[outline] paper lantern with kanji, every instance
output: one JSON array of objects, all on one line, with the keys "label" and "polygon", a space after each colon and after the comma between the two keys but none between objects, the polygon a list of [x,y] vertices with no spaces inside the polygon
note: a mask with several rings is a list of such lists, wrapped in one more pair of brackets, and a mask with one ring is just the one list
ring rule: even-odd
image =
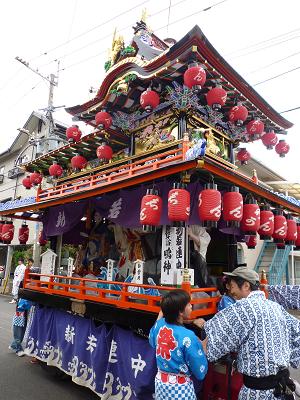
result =
[{"label": "paper lantern with kanji", "polygon": [[61,176],[63,173],[63,169],[60,165],[55,162],[53,162],[53,163],[49,168],[49,172],[50,176],[57,178]]},{"label": "paper lantern with kanji", "polygon": [[263,133],[264,129],[264,123],[258,118],[256,118],[252,120],[246,125],[246,128],[247,132],[250,137],[250,138],[255,139],[261,135]]},{"label": "paper lantern with kanji", "polygon": [[158,194],[158,192],[154,189],[148,189],[147,194],[143,197],[141,202],[140,217],[140,224],[143,225],[143,231],[155,231],[156,227],[160,224],[160,222],[162,211],[162,198]]},{"label": "paper lantern with kanji", "polygon": [[297,237],[295,243],[295,250],[300,250],[300,222],[297,222]]},{"label": "paper lantern with kanji", "polygon": [[143,109],[145,109],[146,112],[151,112],[159,105],[160,101],[159,95],[154,91],[149,88],[143,92],[142,93],[140,97],[140,104]]},{"label": "paper lantern with kanji", "polygon": [[77,156],[72,157],[71,161],[71,165],[74,170],[81,170],[85,168],[87,164],[87,162],[86,158],[80,155],[75,155]]},{"label": "paper lantern with kanji", "polygon": [[241,162],[242,165],[246,165],[250,158],[251,158],[251,154],[245,149],[247,148],[242,148],[238,151],[237,155],[237,159]]},{"label": "paper lantern with kanji", "polygon": [[5,224],[5,221],[1,220],[0,223],[0,244],[2,241],[2,231]]},{"label": "paper lantern with kanji", "polygon": [[27,224],[25,222],[19,229],[18,235],[18,239],[20,244],[25,245],[27,243],[29,236],[29,228]]},{"label": "paper lantern with kanji", "polygon": [[184,225],[184,223],[188,221],[190,214],[190,193],[186,190],[185,190],[183,185],[175,183],[173,189],[169,191],[168,198],[168,218],[172,223],[172,224],[176,226],[180,226]]},{"label": "paper lantern with kanji", "polygon": [[239,192],[239,188],[235,186],[232,186],[229,192],[224,193],[223,198],[223,218],[226,222],[227,226],[232,227],[239,227],[242,219],[243,213],[243,197]]},{"label": "paper lantern with kanji", "polygon": [[12,222],[6,222],[2,229],[2,242],[5,244],[10,244],[13,239],[14,235],[14,226]]},{"label": "paper lantern with kanji", "polygon": [[230,109],[228,116],[230,122],[234,123],[238,126],[242,126],[245,120],[247,119],[248,115],[248,111],[246,107],[242,105],[236,105]]},{"label": "paper lantern with kanji", "polygon": [[289,214],[286,218],[287,222],[287,232],[285,240],[285,244],[290,245],[295,245],[295,244],[297,237],[297,224],[293,217]]},{"label": "paper lantern with kanji", "polygon": [[22,181],[22,185],[28,190],[32,188],[32,185],[29,174],[28,176],[25,177]]},{"label": "paper lantern with kanji", "polygon": [[279,243],[283,244],[287,234],[287,221],[281,209],[277,209],[273,211],[274,215],[274,231],[272,236],[275,243]]},{"label": "paper lantern with kanji", "polygon": [[246,244],[248,249],[255,249],[255,248],[257,244],[257,235],[251,235],[246,238]]},{"label": "paper lantern with kanji", "polygon": [[103,162],[106,162],[112,159],[113,152],[112,148],[105,143],[103,143],[98,147],[96,152],[97,154],[98,159]]},{"label": "paper lantern with kanji", "polygon": [[243,206],[243,217],[241,223],[241,229],[244,233],[246,235],[255,235],[258,230],[260,226],[260,209],[255,199],[251,198],[250,198],[245,201],[245,203]]},{"label": "paper lantern with kanji", "polygon": [[191,89],[198,90],[202,88],[206,81],[206,72],[202,65],[194,65],[188,67],[184,74],[184,85]]},{"label": "paper lantern with kanji", "polygon": [[212,109],[217,111],[221,109],[221,107],[225,105],[227,98],[227,93],[221,86],[217,86],[217,87],[211,89],[207,92],[206,97],[207,103]]},{"label": "paper lantern with kanji", "polygon": [[110,114],[105,111],[100,111],[102,112],[98,112],[95,117],[95,122],[98,128],[101,129],[108,129],[112,124],[112,118]]},{"label": "paper lantern with kanji", "polygon": [[47,244],[47,240],[44,236],[44,234],[43,230],[41,231],[40,231],[38,239],[38,243],[42,246],[46,245]]},{"label": "paper lantern with kanji", "polygon": [[267,132],[261,136],[261,139],[263,143],[266,147],[269,150],[273,149],[273,147],[277,144],[278,140],[278,138],[274,131],[272,130],[268,132]]},{"label": "paper lantern with kanji", "polygon": [[67,128],[66,133],[67,138],[70,143],[76,142],[75,143],[79,141],[82,135],[82,133],[78,126],[76,125],[70,126],[72,127]]},{"label": "paper lantern with kanji", "polygon": [[41,184],[43,178],[41,174],[35,171],[36,172],[33,172],[30,176],[30,180],[31,184],[35,186]]},{"label": "paper lantern with kanji", "polygon": [[261,240],[271,240],[274,230],[274,215],[269,206],[265,205],[261,207],[260,212],[260,226],[258,232],[259,235]]},{"label": "paper lantern with kanji", "polygon": [[202,226],[207,227],[217,227],[217,223],[220,219],[221,215],[221,193],[217,189],[217,185],[210,183],[205,185],[205,189],[200,192],[199,195],[198,213]]},{"label": "paper lantern with kanji", "polygon": [[285,157],[285,155],[289,152],[290,148],[289,144],[284,140],[279,140],[279,141],[275,147],[275,150],[277,154],[279,154],[280,157]]}]

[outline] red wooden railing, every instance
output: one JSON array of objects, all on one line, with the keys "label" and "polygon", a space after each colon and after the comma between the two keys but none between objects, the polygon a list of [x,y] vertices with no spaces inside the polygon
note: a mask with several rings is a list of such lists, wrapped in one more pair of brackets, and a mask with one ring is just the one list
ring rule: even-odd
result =
[{"label": "red wooden railing", "polygon": [[[70,298],[85,300],[106,304],[113,305],[118,308],[141,310],[156,313],[160,311],[159,303],[162,296],[156,296],[131,292],[132,288],[157,289],[161,293],[175,289],[174,287],[143,285],[132,283],[103,281],[103,280],[68,277],[63,277],[59,275],[51,275],[31,273],[26,271],[24,279],[24,289],[27,289],[51,295],[53,294]],[[191,320],[201,316],[215,314],[219,296],[201,298],[196,295],[200,293],[212,293],[217,291],[216,287],[191,289],[185,285],[184,289],[190,293],[192,300],[193,310],[191,316]],[[116,290],[111,287],[117,284],[122,290]],[[96,287],[97,284],[104,284],[107,288]]]}]

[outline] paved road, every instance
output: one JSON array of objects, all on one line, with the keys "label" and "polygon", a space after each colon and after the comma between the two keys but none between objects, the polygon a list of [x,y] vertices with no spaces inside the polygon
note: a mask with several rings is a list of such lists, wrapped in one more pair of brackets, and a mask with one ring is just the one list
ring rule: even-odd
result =
[{"label": "paved road", "polygon": [[18,357],[8,349],[11,339],[11,321],[15,306],[8,303],[10,299],[6,296],[0,296],[0,399],[5,400],[95,400],[100,398],[89,390],[79,386],[69,381],[61,381],[53,377],[42,369],[39,365],[29,364],[30,357]]}]

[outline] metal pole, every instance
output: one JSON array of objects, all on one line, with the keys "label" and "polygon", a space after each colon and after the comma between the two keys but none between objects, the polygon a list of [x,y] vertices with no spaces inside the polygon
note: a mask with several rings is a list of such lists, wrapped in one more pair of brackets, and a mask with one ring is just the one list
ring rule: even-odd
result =
[{"label": "metal pole", "polygon": [[55,76],[54,74],[50,74],[50,78],[49,93],[47,111],[46,116],[48,120],[48,129],[46,129],[45,136],[44,152],[46,155],[49,151],[49,143],[47,139],[52,135],[53,129],[53,119],[52,115],[53,107],[53,101],[54,87],[57,85],[55,81]]},{"label": "metal pole", "polygon": [[13,252],[13,247],[12,245],[8,245],[7,248],[7,253],[6,264],[4,280],[3,290],[3,294],[5,293],[7,285],[9,281],[11,268]]},{"label": "metal pole", "polygon": [[291,254],[291,280],[292,285],[293,285],[297,284],[295,282],[295,273],[294,252],[294,246],[290,246],[292,247]]}]

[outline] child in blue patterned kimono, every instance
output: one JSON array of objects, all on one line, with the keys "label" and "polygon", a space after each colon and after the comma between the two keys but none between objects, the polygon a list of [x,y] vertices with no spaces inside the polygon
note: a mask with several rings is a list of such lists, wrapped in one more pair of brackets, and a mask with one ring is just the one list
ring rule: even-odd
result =
[{"label": "child in blue patterned kimono", "polygon": [[196,400],[196,397],[191,376],[192,375],[199,380],[203,380],[207,371],[207,360],[201,342],[195,333],[183,326],[183,321],[189,318],[192,308],[190,301],[190,297],[187,292],[179,289],[170,292],[163,297],[161,304],[161,311],[155,325],[151,329],[149,336],[150,345],[156,349],[156,358],[158,370],[155,380],[155,400],[173,400],[177,399]]},{"label": "child in blue patterned kimono", "polygon": [[220,311],[229,306],[232,304],[234,304],[236,300],[232,297],[230,291],[230,287],[229,282],[227,277],[226,276],[222,278],[222,283],[219,288],[219,285],[218,288],[219,290],[222,295],[220,302],[218,304],[217,310]]},{"label": "child in blue patterned kimono", "polygon": [[10,350],[14,350],[19,357],[26,355],[23,350],[22,343],[24,336],[26,328],[27,320],[27,314],[32,304],[30,301],[20,298],[18,301],[15,313],[13,317],[13,340],[9,348]]}]

